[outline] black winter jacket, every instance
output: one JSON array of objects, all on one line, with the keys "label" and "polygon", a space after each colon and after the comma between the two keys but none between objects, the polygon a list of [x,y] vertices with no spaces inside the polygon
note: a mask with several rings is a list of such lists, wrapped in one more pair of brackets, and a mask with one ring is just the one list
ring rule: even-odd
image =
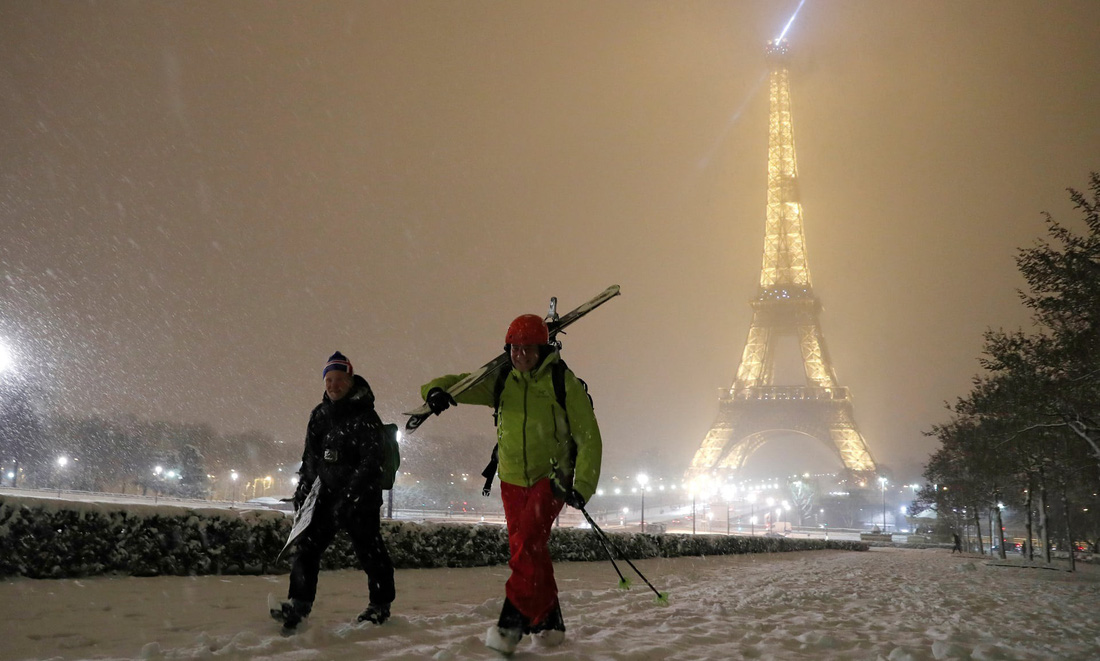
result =
[{"label": "black winter jacket", "polygon": [[382,423],[374,408],[374,395],[365,379],[355,374],[352,388],[346,396],[333,403],[325,392],[322,402],[312,411],[308,425],[299,478],[307,493],[318,475],[324,490],[317,496],[331,503],[333,499],[356,501],[363,505],[380,506],[382,501],[381,488],[382,462]]}]

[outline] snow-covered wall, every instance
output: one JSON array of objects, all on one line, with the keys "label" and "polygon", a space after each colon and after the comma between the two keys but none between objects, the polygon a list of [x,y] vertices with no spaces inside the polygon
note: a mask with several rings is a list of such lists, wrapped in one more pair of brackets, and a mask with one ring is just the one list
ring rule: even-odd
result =
[{"label": "snow-covered wall", "polygon": [[[278,511],[187,508],[179,506],[81,502],[0,495],[0,576],[19,575],[43,579],[117,573],[142,576],[262,573],[289,572],[289,559],[275,560],[290,529],[291,519]],[[501,564],[508,561],[507,534],[504,526],[446,523],[383,522],[383,533],[397,568],[466,567]],[[733,536],[618,533],[610,535],[617,550],[631,558],[715,555],[819,549],[867,550],[867,545],[859,542]],[[551,539],[551,553],[556,560],[573,561],[603,560],[607,556],[593,530],[555,527]],[[339,535],[323,558],[323,569],[353,568],[358,564],[346,535]]]}]

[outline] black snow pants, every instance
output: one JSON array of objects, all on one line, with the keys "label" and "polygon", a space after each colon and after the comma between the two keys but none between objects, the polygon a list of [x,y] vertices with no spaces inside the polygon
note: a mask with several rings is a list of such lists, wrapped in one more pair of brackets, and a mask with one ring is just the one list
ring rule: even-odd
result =
[{"label": "black snow pants", "polygon": [[[392,562],[380,532],[380,506],[381,496],[379,492],[377,504],[364,502],[344,506],[340,503],[326,503],[319,499],[309,526],[298,541],[298,554],[292,566],[288,598],[309,602],[315,600],[321,557],[341,527],[348,532],[361,567],[368,576],[370,604],[389,605],[395,599],[394,571]],[[367,501],[374,499],[362,498]]]}]

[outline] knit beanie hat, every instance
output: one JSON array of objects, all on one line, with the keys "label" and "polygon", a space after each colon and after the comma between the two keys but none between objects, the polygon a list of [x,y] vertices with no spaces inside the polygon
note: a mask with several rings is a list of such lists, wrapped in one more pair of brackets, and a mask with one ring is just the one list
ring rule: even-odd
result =
[{"label": "knit beanie hat", "polygon": [[323,378],[330,371],[336,370],[346,372],[349,376],[354,374],[352,365],[348,359],[341,352],[337,351],[329,357],[322,373]]}]

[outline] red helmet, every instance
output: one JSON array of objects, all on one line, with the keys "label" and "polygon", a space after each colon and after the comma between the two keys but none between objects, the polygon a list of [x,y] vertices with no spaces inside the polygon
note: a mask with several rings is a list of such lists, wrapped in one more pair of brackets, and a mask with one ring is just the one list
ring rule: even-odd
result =
[{"label": "red helmet", "polygon": [[534,314],[524,314],[513,320],[509,326],[506,334],[505,343],[511,345],[544,345],[549,343],[549,328],[542,318]]}]

